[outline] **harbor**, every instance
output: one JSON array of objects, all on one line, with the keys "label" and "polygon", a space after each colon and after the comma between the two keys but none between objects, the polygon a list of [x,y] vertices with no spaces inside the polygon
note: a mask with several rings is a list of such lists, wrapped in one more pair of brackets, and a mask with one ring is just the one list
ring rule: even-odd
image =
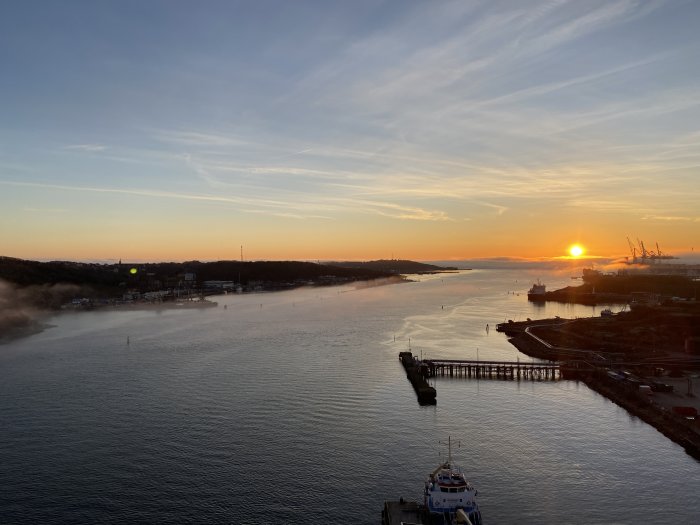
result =
[{"label": "harbor", "polygon": [[[198,310],[104,310],[62,313],[47,320],[54,327],[2,346],[4,437],[4,522],[32,521],[42,523],[98,521],[264,523],[271,519],[290,524],[380,523],[385,501],[424,504],[424,481],[442,460],[437,440],[460,437],[464,448],[454,449],[479,493],[477,498],[484,523],[602,523],[620,511],[634,520],[664,521],[665,511],[657,501],[685,501],[677,522],[691,523],[700,510],[692,489],[700,482],[696,461],[671,440],[582,384],[564,380],[515,380],[436,377],[425,380],[437,390],[437,404],[420,406],[397,355],[411,343],[414,357],[475,360],[479,347],[479,361],[532,362],[495,329],[505,314],[515,319],[545,315],[590,315],[587,307],[539,306],[505,292],[516,281],[531,283],[518,272],[493,271],[443,275],[400,286],[360,289],[311,287],[264,295],[230,294],[213,298],[220,306]],[[330,477],[309,513],[307,488]],[[264,472],[274,472],[289,483],[271,485]],[[536,486],[555,506],[521,489]],[[255,496],[236,490],[243,478]],[[114,462],[104,454],[115,447],[121,452]],[[121,495],[119,500],[105,500],[104,493]],[[260,436],[272,437],[263,447]],[[674,394],[685,395],[679,383]],[[405,512],[404,522],[416,522]],[[599,425],[605,433],[590,432]]]},{"label": "harbor", "polygon": [[[628,344],[629,334],[640,329],[618,316],[603,316],[596,319],[575,320],[558,318],[547,320],[502,323],[496,328],[507,335],[511,344],[524,354],[543,359],[562,360],[577,356],[579,360],[559,361],[563,378],[580,380],[590,388],[644,421],[684,448],[687,453],[700,460],[700,399],[697,394],[700,384],[698,373],[700,369],[700,358],[697,354],[693,338],[685,338],[685,352],[679,352],[671,346],[661,352],[652,347],[650,351]],[[663,318],[670,315],[667,310],[671,308],[675,320],[683,318],[673,306],[656,308],[656,325],[652,334],[664,331]],[[608,333],[616,335],[614,347],[605,345]],[[590,349],[590,340],[597,340],[597,350]],[[561,345],[565,342],[577,346],[572,348]],[[667,340],[673,342],[675,334],[669,334]],[[630,312],[628,316],[638,315]]]},{"label": "harbor", "polygon": [[[430,404],[437,403],[436,379],[449,379],[553,382],[563,380],[581,381],[587,387],[651,426],[682,447],[688,455],[700,461],[700,401],[696,394],[700,383],[697,372],[700,368],[698,341],[692,329],[683,330],[697,319],[696,303],[676,300],[646,305],[634,312],[614,311],[608,307],[602,310],[599,317],[580,319],[553,318],[515,322],[511,320],[497,325],[497,331],[506,335],[513,346],[533,359],[530,363],[523,361],[435,358],[418,359],[409,352],[401,352],[400,357],[422,405],[421,394],[430,389]],[[431,511],[430,505],[402,499],[385,501],[382,513],[382,525],[449,523],[474,523],[460,512],[444,516]],[[529,301],[538,301],[540,294],[544,294],[544,285],[537,283],[530,289]],[[662,333],[668,343],[659,349],[657,341]],[[648,340],[641,343],[639,333],[649,332]],[[646,318],[653,315],[653,324]]]}]

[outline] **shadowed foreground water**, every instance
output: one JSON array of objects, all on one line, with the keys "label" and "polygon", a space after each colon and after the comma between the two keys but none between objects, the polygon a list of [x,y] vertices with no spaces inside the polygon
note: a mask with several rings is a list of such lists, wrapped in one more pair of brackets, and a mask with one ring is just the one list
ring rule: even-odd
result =
[{"label": "shadowed foreground water", "polygon": [[[511,382],[437,379],[438,405],[420,408],[396,356],[410,343],[413,351],[430,357],[473,358],[493,359],[528,360],[492,328],[506,318],[596,315],[591,307],[529,304],[524,296],[505,293],[526,291],[535,275],[503,271],[474,271],[418,278],[421,282],[379,287],[310,288],[281,293],[221,296],[218,308],[199,311],[100,312],[62,315],[52,319],[53,329],[0,347],[0,523],[210,522],[215,523],[378,523],[383,499],[420,498],[423,480],[439,461],[437,441],[450,435],[463,444],[455,453],[477,487],[485,523],[696,523],[700,514],[700,464],[664,436],[599,395],[574,382]],[[543,276],[548,285],[567,284],[568,276]]]}]

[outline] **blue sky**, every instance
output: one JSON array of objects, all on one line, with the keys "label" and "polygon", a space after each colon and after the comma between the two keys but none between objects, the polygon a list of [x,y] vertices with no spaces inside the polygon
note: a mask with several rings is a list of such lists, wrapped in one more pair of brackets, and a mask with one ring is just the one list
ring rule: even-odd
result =
[{"label": "blue sky", "polygon": [[31,258],[234,259],[243,243],[255,258],[377,258],[395,255],[426,260],[505,255],[556,256],[571,242],[583,242],[591,253],[608,256],[626,252],[626,236],[658,240],[666,249],[688,251],[700,244],[700,1],[320,2],[79,2],[4,2],[0,8],[0,230],[4,255]]}]

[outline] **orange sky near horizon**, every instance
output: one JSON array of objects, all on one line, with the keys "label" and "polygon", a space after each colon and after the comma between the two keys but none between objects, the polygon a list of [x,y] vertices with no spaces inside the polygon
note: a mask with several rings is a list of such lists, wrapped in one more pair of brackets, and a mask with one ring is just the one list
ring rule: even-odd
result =
[{"label": "orange sky near horizon", "polygon": [[[583,258],[615,258],[630,255],[626,232],[609,227],[607,223],[595,224],[592,220],[588,228],[571,228],[546,217],[538,221],[533,218],[512,223],[502,219],[491,224],[487,221],[444,222],[438,225],[429,222],[416,224],[392,223],[392,219],[368,218],[363,221],[324,224],[322,228],[302,228],[294,221],[279,221],[229,229],[230,224],[209,226],[208,222],[187,221],[181,225],[176,224],[145,227],[130,219],[116,220],[107,230],[101,222],[75,225],[74,233],[64,234],[62,223],[44,225],[25,223],[16,227],[3,225],[3,255],[34,260],[65,260],[104,261],[121,259],[146,262],[200,260],[236,260],[240,258],[242,245],[244,260],[371,260],[392,258],[418,260],[463,260],[498,257],[509,257],[527,259],[556,259],[568,257],[571,245],[580,244],[585,250]],[[663,253],[675,254],[689,252],[695,247],[687,240],[697,238],[697,231],[663,224],[656,228],[645,228],[643,241],[649,249],[656,250],[656,238]],[[43,229],[43,239],[31,229]],[[636,246],[637,237],[629,236]]]},{"label": "orange sky near horizon", "polygon": [[140,6],[117,2],[42,3],[41,11],[17,1],[4,7],[0,23],[5,81],[0,84],[0,255],[29,259],[168,261],[239,259],[242,244],[246,260],[370,260],[374,259],[453,260],[501,257],[534,259],[567,257],[569,245],[580,242],[589,258],[630,256],[627,239],[673,254],[693,252],[700,244],[700,71],[698,67],[700,2],[635,2],[620,0],[577,2],[400,2],[390,10],[385,3],[301,2],[276,3],[275,16],[250,2],[209,4],[152,2],[153,17],[144,25]]}]

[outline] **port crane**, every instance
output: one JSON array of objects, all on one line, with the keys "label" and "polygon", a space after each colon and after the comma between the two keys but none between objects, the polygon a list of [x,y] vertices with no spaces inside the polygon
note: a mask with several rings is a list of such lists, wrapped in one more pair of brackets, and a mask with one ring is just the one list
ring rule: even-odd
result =
[{"label": "port crane", "polygon": [[[627,239],[632,257],[631,262],[629,257],[625,257],[629,263],[634,264],[640,263],[643,264],[652,264],[660,260],[665,260],[676,259],[676,257],[664,253],[660,250],[658,242],[655,243],[656,247],[656,251],[647,249],[643,241],[637,239],[637,247],[630,240],[628,236]],[[637,254],[639,248],[639,257]]]}]

